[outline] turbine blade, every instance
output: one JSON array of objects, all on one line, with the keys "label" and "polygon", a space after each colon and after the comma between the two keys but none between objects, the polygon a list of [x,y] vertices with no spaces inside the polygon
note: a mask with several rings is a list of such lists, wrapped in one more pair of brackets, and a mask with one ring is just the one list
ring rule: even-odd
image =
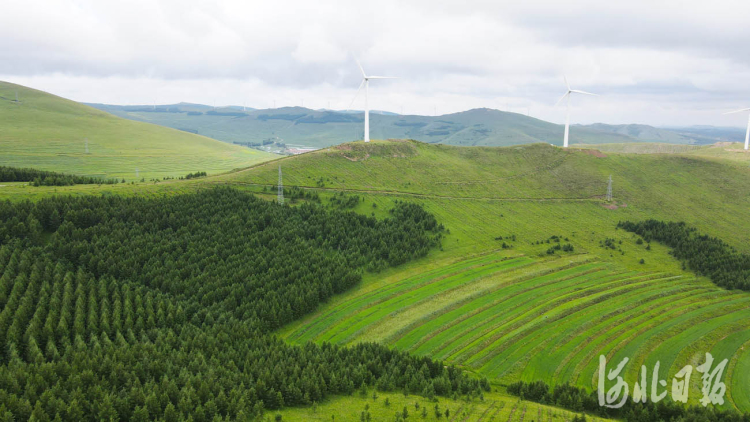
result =
[{"label": "turbine blade", "polygon": [[600,96],[597,94],[595,94],[579,90],[570,90],[570,92],[582,94],[587,95],[596,96]]},{"label": "turbine blade", "polygon": [[367,77],[363,68],[360,63],[356,58],[355,60],[364,78],[368,78]]},{"label": "turbine blade", "polygon": [[349,111],[351,108],[358,95],[361,90],[361,89],[365,83],[365,80],[363,79],[352,101],[348,107],[347,107],[346,111]]},{"label": "turbine blade", "polygon": [[746,108],[738,110],[727,112],[728,113],[723,113],[724,115],[737,113],[745,111],[750,111],[750,108]]},{"label": "turbine blade", "polygon": [[380,76],[368,76],[367,79],[398,79],[398,77]]},{"label": "turbine blade", "polygon": [[570,91],[568,91],[555,103],[555,107],[561,103],[570,93]]},{"label": "turbine blade", "polygon": [[563,75],[564,80],[566,87],[567,90],[570,91],[570,86],[565,75]]}]

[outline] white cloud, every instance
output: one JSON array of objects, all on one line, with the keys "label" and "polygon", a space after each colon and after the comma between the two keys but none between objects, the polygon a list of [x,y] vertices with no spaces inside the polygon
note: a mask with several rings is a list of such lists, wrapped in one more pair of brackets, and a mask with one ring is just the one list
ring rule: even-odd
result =
[{"label": "white cloud", "polygon": [[750,48],[746,47],[750,26],[745,21],[750,8],[745,2],[722,0],[708,3],[692,1],[569,2],[535,1],[378,1],[265,1],[135,0],[128,2],[26,0],[3,4],[4,25],[0,26],[0,77],[81,101],[120,103],[141,103],[186,101],[266,107],[274,105],[300,105],[304,97],[305,106],[346,108],[360,80],[353,58],[358,56],[369,73],[400,76],[397,81],[372,84],[371,103],[376,108],[426,114],[454,112],[473,107],[491,107],[524,112],[528,108],[533,116],[560,122],[564,115],[552,106],[563,90],[562,74],[566,74],[574,86],[604,94],[601,98],[576,100],[572,121],[581,122],[743,125],[719,112],[750,103]]}]

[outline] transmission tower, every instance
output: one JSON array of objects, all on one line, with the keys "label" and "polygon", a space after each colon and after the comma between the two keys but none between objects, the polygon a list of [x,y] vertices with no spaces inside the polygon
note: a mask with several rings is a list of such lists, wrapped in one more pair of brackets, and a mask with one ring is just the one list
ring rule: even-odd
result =
[{"label": "transmission tower", "polygon": [[85,153],[88,154],[89,154],[89,143],[88,138],[85,138]]},{"label": "transmission tower", "polygon": [[610,174],[608,181],[608,185],[606,197],[606,201],[611,202],[612,200],[612,177]]},{"label": "transmission tower", "polygon": [[278,203],[283,206],[284,200],[283,188],[282,177],[282,173],[280,165],[279,166],[279,170],[278,191]]}]

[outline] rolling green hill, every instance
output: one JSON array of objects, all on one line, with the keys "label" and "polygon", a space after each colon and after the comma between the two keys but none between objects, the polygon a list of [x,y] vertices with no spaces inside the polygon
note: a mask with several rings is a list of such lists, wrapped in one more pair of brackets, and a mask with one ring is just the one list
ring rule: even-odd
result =
[{"label": "rolling green hill", "polygon": [[[213,109],[205,106],[179,104],[153,107],[144,106],[91,105],[122,117],[166,126],[200,134],[231,143],[258,143],[272,140],[284,143],[288,146],[325,147],[362,139],[362,114],[315,110],[299,107],[243,111],[239,107]],[[371,113],[371,138],[376,139],[407,138],[432,143],[466,146],[503,146],[541,142],[556,144],[562,144],[563,126],[519,114],[483,108],[434,117],[430,116],[402,115]],[[599,127],[573,126],[571,130],[571,142],[582,143],[614,143],[645,141],[693,142],[689,137],[650,127],[650,133],[658,133],[661,137],[636,136]]]},{"label": "rolling green hill", "polygon": [[[290,342],[321,341],[348,344],[374,340],[404,350],[453,362],[502,384],[518,380],[544,380],[553,384],[567,382],[593,389],[599,353],[617,361],[626,356],[634,363],[626,368],[632,385],[643,361],[650,367],[659,359],[665,372],[673,374],[688,362],[697,366],[704,351],[730,360],[727,377],[729,391],[727,405],[750,411],[750,386],[740,374],[750,363],[750,331],[745,330],[750,293],[726,291],[682,269],[661,244],[639,244],[636,236],[616,229],[617,221],[650,218],[686,221],[748,253],[750,230],[743,210],[749,209],[750,170],[722,159],[662,154],[628,155],[536,145],[502,148],[464,148],[408,142],[376,142],[369,145],[354,143],[282,160],[285,185],[305,186],[323,193],[337,191],[359,196],[357,212],[380,214],[398,199],[422,203],[449,230],[441,251],[420,262],[365,279],[362,285],[336,298],[313,315],[287,326],[279,333]],[[257,191],[276,182],[276,163],[212,179]],[[614,203],[602,201],[608,175],[614,175]],[[546,251],[558,241],[572,245],[573,251]],[[700,396],[698,384],[691,386],[693,404]],[[613,248],[602,245],[610,238]]]},{"label": "rolling green hill", "polygon": [[647,125],[636,124],[618,125],[612,125],[598,123],[584,126],[585,128],[598,131],[624,135],[638,141],[645,142],[656,142],[674,144],[691,144],[696,143],[696,138],[688,134],[683,134],[670,130],[662,129]]},{"label": "rolling green hill", "polygon": [[[34,168],[80,175],[124,178],[128,180],[183,176],[189,172],[202,171],[217,173],[243,167],[274,158],[272,154],[247,149],[181,131],[119,118],[87,106],[40,91],[5,82],[0,82],[0,165]],[[19,101],[15,101],[17,93]]]}]

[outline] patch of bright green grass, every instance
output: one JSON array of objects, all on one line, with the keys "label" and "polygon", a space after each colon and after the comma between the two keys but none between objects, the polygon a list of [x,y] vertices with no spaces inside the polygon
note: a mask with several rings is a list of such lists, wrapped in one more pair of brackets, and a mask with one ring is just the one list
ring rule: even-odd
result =
[{"label": "patch of bright green grass", "polygon": [[[485,393],[483,400],[478,398],[468,399],[464,397],[454,398],[440,398],[434,402],[419,396],[377,392],[374,399],[372,389],[364,398],[357,392],[351,396],[335,398],[303,408],[290,408],[279,411],[268,411],[264,418],[274,420],[279,414],[282,421],[309,421],[360,422],[363,412],[369,413],[372,421],[387,421],[396,420],[395,412],[401,412],[406,407],[408,415],[406,420],[431,421],[464,421],[468,422],[489,421],[503,422],[532,421],[544,421],[563,422],[572,420],[577,413],[558,408],[521,400],[501,392]],[[608,420],[586,414],[587,421],[604,421]],[[435,404],[441,412],[441,417],[437,418],[435,412]],[[426,418],[422,416],[422,409],[426,409]],[[450,416],[446,419],[445,412],[447,408]]]},{"label": "patch of bright green grass", "polygon": [[[124,178],[128,181],[168,177],[180,177],[192,172],[200,171],[215,174],[273,159],[277,156],[165,127],[123,119],[81,104],[39,91],[0,81],[0,165],[20,167],[29,167],[66,173],[107,178]],[[18,91],[19,103],[14,101]],[[85,147],[88,139],[88,153]]]}]

